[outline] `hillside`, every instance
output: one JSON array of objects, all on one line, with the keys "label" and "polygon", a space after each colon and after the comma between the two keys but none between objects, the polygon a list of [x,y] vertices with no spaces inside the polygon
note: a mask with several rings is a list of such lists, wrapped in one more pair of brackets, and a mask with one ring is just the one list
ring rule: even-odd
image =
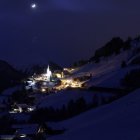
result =
[{"label": "hillside", "polygon": [[[133,50],[134,48],[131,49],[126,51],[122,51],[121,53],[117,55],[113,55],[109,57],[105,58],[102,58],[99,63],[97,63],[91,62],[79,68],[74,71],[72,77],[82,76],[87,75],[92,75],[92,78],[87,84],[89,87],[95,85],[93,86],[109,87],[118,88],[116,87],[121,87],[121,86],[120,82],[123,77],[130,71],[137,68],[140,68],[140,66],[138,65],[131,65],[131,62],[137,57],[135,56],[139,56],[139,54],[135,54],[132,58]],[[127,66],[122,68],[122,62],[125,62]]]},{"label": "hillside", "polygon": [[9,86],[13,86],[12,85],[17,83],[17,81],[19,81],[23,76],[23,74],[22,73],[18,71],[9,64],[6,62],[2,60],[0,60],[0,80],[1,78],[0,87],[0,91],[1,91],[9,87]]},{"label": "hillside", "polygon": [[60,128],[64,128],[67,130],[66,131],[63,135],[55,136],[48,138],[48,140],[79,140],[77,139],[83,140],[87,139],[89,140],[93,140],[93,139],[97,140],[101,140],[105,139],[110,140],[136,140],[140,139],[140,132],[139,134],[140,126],[140,114],[139,110],[140,102],[140,88],[132,93],[110,104],[91,110],[76,117],[56,124],[55,125]]},{"label": "hillside", "polygon": [[70,90],[66,91],[61,91],[56,94],[49,95],[45,97],[43,97],[39,99],[39,98],[38,96],[38,100],[37,104],[38,108],[46,108],[53,107],[55,109],[61,109],[63,106],[64,104],[66,107],[71,100],[75,101],[80,98],[84,98],[84,99],[88,105],[89,104],[92,103],[94,98],[95,98],[95,95],[98,100],[98,102],[101,102],[102,98],[107,99],[114,96],[115,95],[104,92],[99,94],[95,92],[90,91],[74,90]]},{"label": "hillside", "polygon": [[[57,90],[55,88],[49,91],[35,90],[32,89],[27,92],[21,89],[21,86],[18,86],[18,81],[22,78],[22,74],[15,69],[5,61],[0,61],[0,77],[2,81],[0,84],[1,90],[8,89],[4,91],[1,95],[1,103],[7,102],[8,104],[10,98],[19,105],[27,104],[26,107],[29,104],[33,105],[33,112],[29,110],[24,110],[20,112],[15,112],[9,116],[13,117],[16,121],[21,122],[25,121],[28,123],[43,123],[47,122],[49,124],[48,129],[50,126],[50,132],[47,131],[48,136],[47,139],[52,140],[67,140],[71,139],[75,140],[79,139],[83,140],[84,139],[92,140],[95,139],[99,140],[101,139],[116,140],[120,139],[125,140],[135,140],[140,138],[139,132],[139,128],[140,114],[138,109],[140,98],[139,94],[140,90],[134,91],[134,89],[140,88],[139,84],[134,88],[132,83],[138,83],[140,76],[139,53],[135,53],[136,49],[132,47],[124,52],[121,48],[119,54],[113,54],[106,57],[101,57],[99,62],[90,61],[80,67],[78,67],[72,71],[70,75],[60,79],[66,81],[66,83],[60,83],[64,86],[70,81],[68,88],[64,88]],[[25,71],[30,73],[37,72],[38,74],[44,71],[47,66],[43,65],[36,65]],[[60,66],[54,63],[50,63],[50,67],[52,71],[52,73],[56,70],[62,71],[62,69]],[[78,83],[82,82],[81,86],[76,87],[72,87],[70,84],[74,83]],[[63,132],[64,129],[65,131],[62,135],[52,136],[54,132]],[[8,107],[6,111],[12,112]],[[131,79],[127,84],[126,79]],[[132,70],[137,70],[132,73],[131,74]],[[8,88],[12,86],[16,86],[12,88]],[[49,81],[45,82],[49,84]],[[131,136],[128,135],[130,132]],[[46,83],[46,88],[48,88]],[[55,125],[57,127],[55,130]],[[137,81],[135,82],[135,78]],[[41,87],[42,89],[45,87]],[[133,93],[129,93],[133,91]]]}]

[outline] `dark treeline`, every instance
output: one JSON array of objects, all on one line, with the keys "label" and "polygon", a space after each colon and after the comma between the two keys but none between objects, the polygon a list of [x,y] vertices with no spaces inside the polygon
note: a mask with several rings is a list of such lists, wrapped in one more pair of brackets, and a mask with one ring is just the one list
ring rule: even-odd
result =
[{"label": "dark treeline", "polygon": [[13,134],[14,132],[15,131],[11,129],[12,124],[16,121],[15,120],[7,114],[8,115],[3,115],[5,116],[0,117],[0,135],[10,133],[8,134]]},{"label": "dark treeline", "polygon": [[132,89],[140,88],[140,69],[135,69],[133,70],[132,70],[125,75],[125,76],[121,81],[122,85],[128,88],[134,88]]},{"label": "dark treeline", "polygon": [[6,62],[2,60],[0,60],[0,92],[1,92],[7,88],[14,86],[20,83],[21,79],[25,76],[22,72],[17,70],[11,66],[11,65]]},{"label": "dark treeline", "polygon": [[103,57],[108,57],[114,54],[116,55],[120,53],[121,49],[123,50],[127,50],[131,48],[131,43],[130,45],[131,41],[131,38],[128,38],[128,40],[124,41],[119,37],[116,37],[114,38],[110,41],[104,46],[103,47],[96,50],[94,56],[90,58],[90,62],[91,61],[99,62],[100,58]]},{"label": "dark treeline", "polygon": [[137,56],[136,58],[132,60],[131,65],[140,65],[140,56]]},{"label": "dark treeline", "polygon": [[15,102],[19,104],[27,104],[32,105],[34,101],[34,98],[29,97],[29,96],[32,91],[28,90],[30,91],[27,91],[24,89],[20,90],[18,90],[14,92],[13,93],[9,99],[9,103],[12,102],[10,103],[15,103]]},{"label": "dark treeline", "polygon": [[99,62],[101,57],[105,57],[105,58],[110,56],[114,54],[117,55],[119,54],[122,49],[124,51],[130,49],[131,47],[131,43],[132,39],[130,37],[125,41],[124,41],[119,37],[115,37],[110,40],[112,41],[110,41],[100,48],[96,50],[93,56],[88,60],[80,60],[74,63],[73,65],[74,67],[78,67],[88,63],[89,62],[93,62],[97,63]]},{"label": "dark treeline", "polygon": [[70,100],[68,104],[67,105],[63,105],[63,107],[59,109],[55,109],[52,107],[47,108],[43,108],[39,109],[32,113],[30,121],[33,122],[38,122],[38,123],[46,121],[59,121],[67,119],[75,116],[90,109],[95,108],[101,105],[110,103],[118,98],[117,96],[112,96],[107,98],[103,97],[102,98],[99,102],[99,99],[97,95],[94,95],[93,98],[93,102],[91,103],[86,103],[85,99],[82,97],[76,100],[77,101]]}]

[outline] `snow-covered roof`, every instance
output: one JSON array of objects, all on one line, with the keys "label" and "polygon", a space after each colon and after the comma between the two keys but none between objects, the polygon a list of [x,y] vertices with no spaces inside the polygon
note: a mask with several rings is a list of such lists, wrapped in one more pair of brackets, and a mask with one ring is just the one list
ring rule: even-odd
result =
[{"label": "snow-covered roof", "polygon": [[36,134],[38,132],[39,126],[38,124],[22,124],[20,125],[13,125],[12,128],[17,129],[18,132],[16,133],[21,134],[27,134],[25,135]]},{"label": "snow-covered roof", "polygon": [[0,135],[0,139],[5,140],[3,139],[8,140],[13,140],[14,137],[15,139],[15,135]]}]

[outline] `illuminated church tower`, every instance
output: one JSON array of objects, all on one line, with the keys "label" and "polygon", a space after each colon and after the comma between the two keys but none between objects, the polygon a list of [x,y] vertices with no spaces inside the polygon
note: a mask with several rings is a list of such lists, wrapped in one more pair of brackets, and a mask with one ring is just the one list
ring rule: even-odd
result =
[{"label": "illuminated church tower", "polygon": [[47,81],[50,81],[52,76],[52,73],[49,67],[49,64],[48,66],[46,76],[47,77]]}]

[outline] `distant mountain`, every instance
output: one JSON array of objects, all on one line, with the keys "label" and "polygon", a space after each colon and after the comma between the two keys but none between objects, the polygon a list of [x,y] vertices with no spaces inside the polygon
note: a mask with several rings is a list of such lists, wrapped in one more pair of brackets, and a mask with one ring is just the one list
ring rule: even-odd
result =
[{"label": "distant mountain", "polygon": [[17,84],[18,81],[22,78],[23,78],[23,74],[14,68],[8,63],[6,61],[0,60],[0,91],[2,91],[2,90],[11,86],[15,84]]},{"label": "distant mountain", "polygon": [[[107,60],[111,59],[111,57],[115,55],[116,56],[117,56],[122,53],[125,52],[129,53],[129,57],[128,59],[130,60],[140,54],[140,36],[137,37],[133,39],[130,37],[126,40],[125,41],[123,40],[119,37],[115,37],[113,38],[103,46],[95,50],[94,54],[88,59],[84,60],[85,59],[78,60],[80,61],[75,61],[72,66],[76,68],[79,67],[83,66],[91,62],[94,63],[100,63],[100,60],[109,59]],[[138,63],[137,61],[138,61],[137,59],[136,61],[136,62],[133,63]]]},{"label": "distant mountain", "polygon": [[73,66],[75,67],[79,67],[84,65],[90,62],[92,62],[99,63],[101,58],[108,58],[112,56],[113,55],[118,55],[122,52],[120,51],[125,51],[130,50],[132,45],[131,42],[132,44],[132,40],[133,39],[129,38],[125,41],[124,41],[119,37],[115,37],[113,38],[103,46],[97,49],[97,51],[96,49],[94,53],[89,59],[85,60],[80,60],[76,62],[74,62]]},{"label": "distant mountain", "polygon": [[49,65],[51,71],[54,72],[55,70],[59,70],[62,71],[63,69],[64,68],[54,62],[51,61],[47,64],[37,64],[30,67],[26,69],[26,73],[29,75],[31,75],[35,73],[38,74],[44,73],[47,69],[48,65]]},{"label": "distant mountain", "polygon": [[51,70],[53,71],[57,70],[61,70],[62,72],[63,69],[64,68],[54,62],[50,61],[49,64]]},{"label": "distant mountain", "polygon": [[96,49],[95,56],[88,61],[87,60],[88,63],[83,65],[79,67],[73,71],[73,77],[75,77],[87,75],[92,75],[93,77],[90,81],[85,84],[89,87],[92,86],[106,87],[109,88],[124,88],[129,87],[136,88],[140,87],[139,85],[140,73],[140,36],[139,38],[131,39],[130,38],[126,41],[123,42],[120,38],[115,38],[111,40],[111,41],[101,48],[97,50]]}]

